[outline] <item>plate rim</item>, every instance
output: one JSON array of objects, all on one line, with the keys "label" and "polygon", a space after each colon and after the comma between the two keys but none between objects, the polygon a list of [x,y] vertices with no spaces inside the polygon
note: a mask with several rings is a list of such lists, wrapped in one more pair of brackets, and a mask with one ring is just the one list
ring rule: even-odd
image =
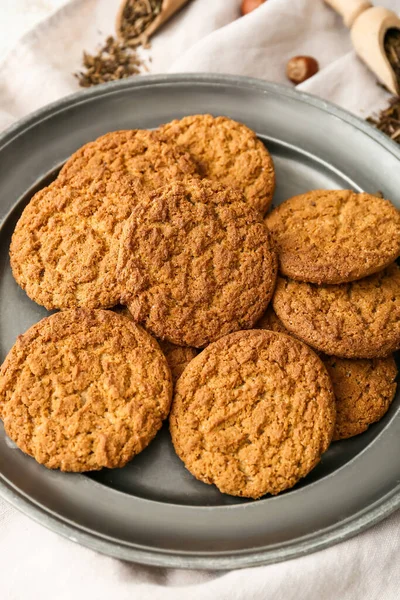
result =
[{"label": "plate rim", "polygon": [[397,143],[363,119],[332,102],[288,85],[246,76],[203,72],[189,72],[182,74],[172,74],[140,75],[130,78],[109,82],[69,94],[42,107],[17,120],[0,133],[0,151],[3,147],[4,142],[8,143],[22,131],[39,122],[45,117],[55,114],[72,105],[84,103],[94,97],[110,95],[120,90],[157,84],[170,83],[195,83],[232,84],[238,87],[246,86],[278,93],[292,99],[299,100],[335,116],[359,129],[383,146],[400,160],[400,149]]},{"label": "plate rim", "polygon": [[[124,544],[84,530],[77,525],[72,526],[37,504],[0,477],[0,496],[24,514],[53,531],[69,539],[104,554],[114,557],[154,566],[181,568],[222,570],[271,564],[321,550],[358,534],[382,520],[400,507],[400,486],[362,511],[322,532],[318,531],[308,536],[264,550],[227,551],[219,553],[201,553],[194,554],[156,549],[149,550]],[[13,124],[0,134],[0,150],[17,137],[24,134],[33,126],[67,108],[88,102],[93,98],[117,93],[121,90],[173,83],[228,85],[240,88],[254,88],[279,95],[305,103],[336,117],[367,135],[400,160],[400,149],[396,143],[365,121],[332,103],[286,85],[269,82],[259,79],[242,76],[204,73],[186,73],[181,74],[146,75],[105,84],[68,95],[31,113]]]}]

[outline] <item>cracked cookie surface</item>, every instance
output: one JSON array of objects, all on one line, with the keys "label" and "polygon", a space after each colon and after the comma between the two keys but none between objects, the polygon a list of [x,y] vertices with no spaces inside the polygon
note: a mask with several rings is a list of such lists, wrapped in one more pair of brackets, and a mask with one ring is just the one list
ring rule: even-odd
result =
[{"label": "cracked cookie surface", "polygon": [[396,264],[392,264],[383,271],[358,281],[346,284],[318,286],[314,284],[294,281],[279,276],[273,300],[273,309],[288,331],[313,347],[328,354],[348,358],[372,358],[385,356],[400,348],[400,269]]},{"label": "cracked cookie surface", "polygon": [[156,434],[169,411],[172,391],[171,377],[166,360],[155,341],[142,329],[124,317],[108,311],[76,309],[57,313],[39,322],[18,338],[2,366],[0,376],[0,413],[7,434],[22,450],[49,468],[75,472],[121,467],[147,446]]},{"label": "cracked cookie surface", "polygon": [[171,142],[163,141],[157,132],[145,130],[121,130],[108,133],[86,144],[79,149],[67,160],[60,173],[59,178],[65,183],[75,176],[83,171],[89,172],[98,177],[105,171],[124,173],[134,178],[135,185],[147,193],[169,182],[179,180],[188,176],[193,177],[199,176],[195,162],[187,152]]},{"label": "cracked cookie surface", "polygon": [[167,360],[167,362],[171,371],[172,379],[173,383],[175,384],[187,366],[198,354],[198,350],[195,348],[187,346],[179,346],[166,340],[157,340]]},{"label": "cracked cookie surface", "polygon": [[367,430],[370,425],[380,420],[386,413],[395,397],[397,368],[393,355],[385,358],[367,359],[347,359],[325,356],[321,358],[327,369],[332,381],[337,404],[337,420],[333,440],[345,439],[362,433]]},{"label": "cracked cookie surface", "polygon": [[[337,415],[333,440],[345,439],[362,433],[367,430],[370,425],[380,420],[386,413],[395,395],[397,368],[393,355],[384,358],[366,359],[349,359],[321,354],[320,357],[326,368],[331,379],[336,402]],[[270,305],[266,312],[256,325],[260,328],[282,333],[290,334],[276,315]]]},{"label": "cracked cookie surface", "polygon": [[330,379],[321,361],[306,345],[288,336],[268,331],[253,330],[233,333],[210,345],[190,363],[177,384],[170,415],[170,429],[175,450],[189,471],[198,479],[209,484],[215,484],[222,493],[253,498],[257,498],[267,493],[276,494],[291,487],[314,468],[331,442],[335,423],[335,403]]},{"label": "cracked cookie surface", "polygon": [[250,208],[239,191],[226,188],[216,182],[191,180],[183,184],[171,184],[138,203],[125,227],[121,240],[118,264],[118,272],[123,290],[122,303],[127,305],[135,321],[141,323],[158,338],[182,345],[201,347],[235,330],[251,328],[264,311],[273,293],[277,268],[276,254],[271,248],[269,233],[258,213]]},{"label": "cracked cookie surface", "polygon": [[353,281],[378,272],[396,260],[400,253],[400,213],[390,201],[365,193],[357,193],[347,190],[314,190],[287,200],[271,212],[265,220],[276,245],[281,273],[293,279],[307,282],[333,284]]},{"label": "cracked cookie surface", "polygon": [[[198,350],[196,348],[185,346],[179,346],[167,341],[156,339],[167,360],[168,365],[171,371],[172,379],[174,385],[184,370],[190,362],[198,354]],[[132,320],[134,319],[128,309],[124,307],[117,312]]]},{"label": "cracked cookie surface", "polygon": [[228,186],[235,186],[242,190],[249,204],[263,214],[267,211],[271,203],[275,187],[275,173],[272,158],[262,142],[257,137],[253,131],[243,124],[222,116],[214,117],[208,114],[201,114],[185,117],[179,120],[175,120],[162,126],[159,131],[167,140],[172,141],[188,151],[196,161],[200,172],[203,177],[218,181]]},{"label": "cracked cookie surface", "polygon": [[118,304],[121,295],[116,275],[116,267],[118,255],[118,246],[123,224],[130,215],[137,201],[137,191],[130,178],[118,173],[104,173],[100,179],[88,173],[83,173],[71,179],[67,185],[61,185],[58,180],[36,193],[24,210],[15,228],[10,247],[10,259],[14,278],[31,299],[50,310],[80,307],[91,308],[107,308]]}]

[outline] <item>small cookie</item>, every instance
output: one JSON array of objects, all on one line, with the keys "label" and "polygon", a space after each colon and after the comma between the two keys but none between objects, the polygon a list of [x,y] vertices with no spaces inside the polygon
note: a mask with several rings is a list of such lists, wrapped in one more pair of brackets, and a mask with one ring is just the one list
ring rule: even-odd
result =
[{"label": "small cookie", "polygon": [[346,284],[318,286],[310,283],[303,283],[279,277],[273,300],[274,310],[288,331],[313,347],[328,354],[348,358],[372,358],[385,356],[400,348],[400,269],[396,264],[392,264],[383,271],[358,281]]},{"label": "small cookie", "polygon": [[221,492],[237,496],[257,498],[267,493],[276,494],[293,486],[314,468],[331,442],[335,423],[335,403],[331,382],[319,358],[304,344],[289,336],[267,331],[254,330],[233,333],[210,345],[192,361],[178,381],[170,415],[170,429],[175,450],[189,471],[198,479],[209,484],[215,484]]},{"label": "small cookie", "polygon": [[122,130],[105,134],[94,141],[86,144],[75,152],[67,161],[59,174],[59,179],[66,184],[70,179],[83,171],[89,172],[97,177],[101,177],[103,172],[108,171],[128,174],[134,178],[135,185],[147,193],[169,182],[179,180],[188,176],[193,177],[198,177],[197,167],[191,156],[184,150],[171,143],[162,140],[157,132],[145,130]]},{"label": "small cookie", "polygon": [[[393,354],[386,358],[364,359],[346,359],[322,354],[320,357],[326,368],[331,379],[336,402],[337,413],[335,430],[333,440],[348,438],[362,433],[368,429],[369,425],[378,421],[385,415],[394,397],[396,390],[395,380],[397,373],[397,369]],[[270,305],[266,312],[258,322],[257,327],[277,332],[289,334]]]},{"label": "small cookie", "polygon": [[278,333],[283,333],[287,335],[292,335],[279,319],[273,309],[272,304],[269,304],[268,308],[256,324],[256,328],[268,330]]},{"label": "small cookie", "polygon": [[18,338],[2,366],[0,374],[0,413],[7,435],[26,453],[48,468],[79,472],[99,469],[122,467],[149,444],[168,415],[172,392],[171,376],[166,360],[156,342],[140,327],[113,312],[77,309],[57,313],[39,322]]},{"label": "small cookie", "polygon": [[269,233],[258,213],[248,206],[240,192],[206,180],[193,180],[180,184],[171,184],[138,203],[125,227],[121,241],[118,265],[121,287],[125,290],[121,302],[127,305],[135,321],[141,323],[158,338],[165,339],[178,345],[201,347],[235,330],[251,328],[265,310],[274,290],[277,267],[276,255],[271,247]]},{"label": "small cookie", "polygon": [[296,280],[324,284],[334,284],[354,281],[379,271],[394,262],[400,254],[400,214],[390,201],[365,193],[357,193],[347,190],[315,190],[289,199],[275,209],[266,217],[265,222],[270,230],[277,249],[281,274]]},{"label": "small cookie", "polygon": [[[198,352],[196,348],[179,346],[170,342],[157,339],[158,342],[167,360],[171,373],[174,385],[184,370],[191,361],[197,356]],[[133,319],[128,309],[124,307],[117,311],[118,313],[123,315],[133,321]]]},{"label": "small cookie", "polygon": [[216,117],[206,114],[185,117],[180,120],[175,120],[162,126],[159,131],[166,139],[174,142],[186,149],[197,162],[200,172],[203,177],[218,181],[228,186],[235,186],[242,190],[249,204],[263,214],[267,211],[271,203],[275,187],[275,173],[272,158],[262,142],[257,137],[255,133],[243,124],[222,116]]},{"label": "small cookie", "polygon": [[157,340],[167,360],[170,370],[171,370],[172,380],[175,385],[180,376],[191,361],[197,356],[198,352],[196,348],[185,346],[179,346],[168,341],[164,340]]},{"label": "small cookie", "polygon": [[36,194],[24,210],[13,233],[10,249],[11,268],[15,279],[31,299],[50,310],[80,307],[91,308],[106,308],[118,304],[121,293],[116,276],[119,240],[124,222],[130,215],[137,200],[136,189],[131,180],[123,174],[104,172],[101,178],[92,177],[90,173],[83,172],[64,185],[57,180]]},{"label": "small cookie", "polygon": [[396,391],[395,379],[397,374],[397,367],[394,359],[392,355],[388,357],[377,359],[347,359],[324,356],[322,360],[327,369],[332,381],[337,404],[337,420],[333,440],[345,439],[362,433],[368,429],[369,425],[378,421],[385,415],[393,399]]}]

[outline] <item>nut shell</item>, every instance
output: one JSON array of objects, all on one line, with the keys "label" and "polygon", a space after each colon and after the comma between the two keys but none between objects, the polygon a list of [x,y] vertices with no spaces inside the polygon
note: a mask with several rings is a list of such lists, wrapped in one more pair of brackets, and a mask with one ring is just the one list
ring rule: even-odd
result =
[{"label": "nut shell", "polygon": [[286,68],[286,74],[289,80],[296,84],[296,85],[302,83],[314,75],[319,71],[319,65],[316,59],[310,56],[295,56],[288,61]]}]

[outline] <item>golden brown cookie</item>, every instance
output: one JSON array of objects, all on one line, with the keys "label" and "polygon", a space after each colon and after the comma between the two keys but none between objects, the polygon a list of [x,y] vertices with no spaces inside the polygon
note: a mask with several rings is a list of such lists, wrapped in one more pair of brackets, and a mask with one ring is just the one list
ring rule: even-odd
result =
[{"label": "golden brown cookie", "polygon": [[82,172],[63,186],[58,180],[36,194],[24,210],[17,224],[11,241],[10,252],[11,265],[14,277],[30,298],[48,309],[81,307],[92,308],[107,308],[119,303],[120,291],[116,276],[116,268],[119,240],[124,222],[130,215],[137,200],[136,188],[124,174],[105,172],[101,178],[92,177],[90,173]]},{"label": "golden brown cookie", "polygon": [[121,286],[124,290],[122,303],[127,305],[135,321],[140,322],[157,337],[181,345],[200,347],[232,331],[251,328],[264,311],[273,293],[277,268],[276,256],[270,245],[269,233],[258,213],[250,208],[239,191],[226,188],[216,182],[192,180],[182,184],[171,184],[138,203],[125,227],[121,241],[118,265]]},{"label": "golden brown cookie", "polygon": [[[331,379],[336,402],[337,413],[335,430],[333,440],[348,438],[364,432],[371,424],[380,420],[386,413],[394,397],[396,390],[395,380],[397,373],[397,369],[393,354],[386,358],[364,359],[347,359],[322,354],[320,357],[326,368]],[[277,332],[290,334],[281,322],[270,305],[264,315],[257,323],[257,327]]]},{"label": "golden brown cookie", "polygon": [[162,126],[159,131],[167,140],[172,141],[187,150],[196,161],[203,177],[218,181],[228,186],[236,186],[241,189],[250,205],[264,215],[271,203],[275,187],[275,173],[272,158],[261,141],[257,137],[255,133],[243,124],[222,116],[217,117],[207,114],[200,114],[173,121]]},{"label": "golden brown cookie", "polygon": [[358,281],[346,284],[318,286],[314,284],[297,282],[286,278],[278,277],[273,303],[274,309],[285,328],[311,346],[328,354],[348,358],[372,358],[385,356],[400,348],[400,269],[396,264],[392,264],[383,271]]},{"label": "golden brown cookie", "polygon": [[395,380],[397,373],[397,367],[392,355],[386,358],[374,359],[347,359],[325,356],[321,358],[331,378],[336,399],[337,413],[336,425],[333,440],[338,440],[351,437],[362,433],[368,429],[369,425],[378,421],[385,415],[394,397],[396,390]]},{"label": "golden brown cookie", "polygon": [[109,171],[128,174],[134,178],[135,184],[146,192],[151,191],[169,182],[179,180],[188,176],[193,177],[198,177],[197,167],[191,156],[183,149],[170,142],[163,141],[158,133],[146,130],[122,130],[105,134],[94,141],[86,144],[75,152],[66,162],[61,171],[59,177],[62,182],[68,182],[71,178],[85,170],[100,178],[104,171]]},{"label": "golden brown cookie", "polygon": [[267,309],[265,312],[256,324],[256,328],[268,330],[273,331],[277,333],[283,333],[288,335],[292,335],[279,319],[273,309],[272,304],[269,304]]},{"label": "golden brown cookie", "polygon": [[278,252],[280,270],[284,275],[296,280],[310,282],[332,284],[354,281],[379,271],[395,261],[400,253],[400,214],[390,201],[365,193],[357,193],[347,190],[315,190],[289,199],[275,209],[266,217],[265,222],[270,230]]},{"label": "golden brown cookie", "polygon": [[233,333],[210,345],[190,363],[178,381],[170,415],[170,429],[175,450],[189,471],[198,479],[209,484],[215,484],[221,492],[237,496],[257,498],[267,493],[276,494],[293,486],[314,468],[331,442],[335,423],[335,404],[331,382],[323,365],[314,352],[301,342],[289,336],[268,331],[252,330]]},{"label": "golden brown cookie", "polygon": [[167,360],[171,372],[173,384],[175,384],[189,363],[197,356],[198,352],[196,348],[185,346],[179,346],[168,341],[164,340],[157,340]]},{"label": "golden brown cookie", "polygon": [[172,391],[171,377],[166,360],[156,342],[142,329],[127,319],[112,312],[78,309],[57,313],[37,323],[18,339],[5,360],[0,373],[0,413],[7,435],[25,452],[47,467],[67,471],[84,471],[122,467],[149,444],[156,434],[169,411]]},{"label": "golden brown cookie", "polygon": [[[157,339],[158,342],[167,360],[171,373],[174,385],[186,367],[194,357],[198,355],[198,351],[196,348],[185,346],[179,346],[170,342]],[[118,310],[118,313],[125,316],[133,321],[133,317],[127,308],[124,307]]]},{"label": "golden brown cookie", "polygon": [[35,195],[21,216],[12,239],[10,254],[14,277],[30,298],[48,309],[80,307],[95,308],[106,308],[119,304],[120,292],[115,273],[119,239],[123,223],[130,214],[139,194],[147,194],[163,184],[188,176],[198,177],[194,162],[187,153],[171,144],[164,142],[153,132],[141,130],[111,132],[80,148],[67,162],[55,182]]}]

